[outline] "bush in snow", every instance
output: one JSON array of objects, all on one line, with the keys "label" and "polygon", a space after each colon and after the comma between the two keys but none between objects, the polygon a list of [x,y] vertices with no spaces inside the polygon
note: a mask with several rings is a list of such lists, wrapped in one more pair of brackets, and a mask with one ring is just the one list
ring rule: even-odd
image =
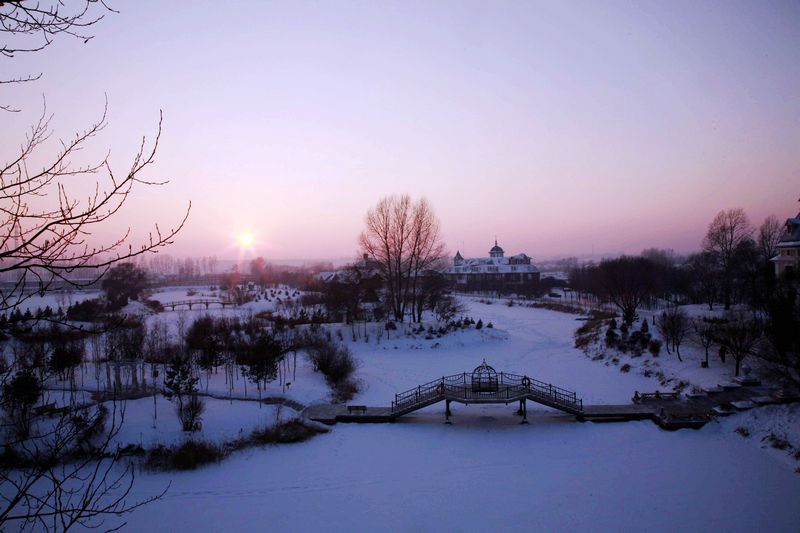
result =
[{"label": "bush in snow", "polygon": [[213,462],[218,462],[225,456],[225,452],[220,446],[204,441],[189,440],[179,445],[169,446],[160,445],[152,449],[148,454],[145,464],[148,468],[156,470],[193,470],[200,466]]},{"label": "bush in snow", "polygon": [[321,433],[327,433],[327,429],[310,423],[299,417],[284,421],[280,421],[272,426],[265,428],[257,429],[252,432],[249,439],[249,443],[260,444],[281,444],[301,442],[305,441]]},{"label": "bush in snow", "polygon": [[772,432],[768,436],[763,439],[767,441],[773,448],[780,450],[785,450],[791,448],[790,442],[784,437],[779,436]]},{"label": "bush in snow", "polygon": [[26,439],[30,432],[32,418],[31,414],[33,407],[39,400],[42,390],[42,386],[36,374],[31,369],[24,369],[17,372],[12,379],[3,385],[3,407],[16,436],[22,439]]},{"label": "bush in snow", "polygon": [[605,339],[605,343],[608,348],[614,348],[617,346],[619,338],[615,330],[610,327],[606,332]]},{"label": "bush in snow", "polygon": [[321,372],[332,389],[335,401],[346,401],[353,397],[359,388],[353,378],[357,365],[356,361],[351,352],[346,346],[340,345],[324,337],[317,336],[307,339],[307,352],[315,371]]},{"label": "bush in snow", "polygon": [[437,302],[433,309],[436,319],[441,322],[449,322],[458,314],[464,311],[464,305],[456,298],[447,294]]},{"label": "bush in snow", "polygon": [[198,377],[193,375],[191,362],[189,357],[174,357],[166,371],[164,382],[165,389],[164,394],[168,399],[176,401],[176,409],[183,431],[197,431],[201,429],[201,416],[205,409],[204,403],[197,394]]},{"label": "bush in snow", "polygon": [[648,350],[654,358],[659,356],[662,343],[659,339],[652,339],[648,345]]},{"label": "bush in snow", "polygon": [[90,299],[72,305],[67,308],[66,315],[69,320],[88,322],[98,321],[102,318],[106,311],[105,304],[99,299]]}]

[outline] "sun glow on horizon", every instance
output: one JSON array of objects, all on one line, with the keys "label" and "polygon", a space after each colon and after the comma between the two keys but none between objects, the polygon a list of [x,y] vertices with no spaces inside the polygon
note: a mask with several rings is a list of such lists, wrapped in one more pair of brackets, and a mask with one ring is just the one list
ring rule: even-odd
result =
[{"label": "sun glow on horizon", "polygon": [[249,250],[253,248],[255,244],[255,238],[254,234],[250,231],[242,231],[237,235],[236,240],[239,247],[244,250]]}]

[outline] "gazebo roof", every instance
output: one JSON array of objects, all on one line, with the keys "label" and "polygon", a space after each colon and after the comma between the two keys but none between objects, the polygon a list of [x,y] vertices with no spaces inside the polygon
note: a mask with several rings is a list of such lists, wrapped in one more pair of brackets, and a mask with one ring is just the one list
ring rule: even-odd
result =
[{"label": "gazebo roof", "polygon": [[472,371],[473,378],[478,377],[485,377],[489,376],[496,377],[497,373],[495,369],[486,363],[485,358],[482,363]]}]

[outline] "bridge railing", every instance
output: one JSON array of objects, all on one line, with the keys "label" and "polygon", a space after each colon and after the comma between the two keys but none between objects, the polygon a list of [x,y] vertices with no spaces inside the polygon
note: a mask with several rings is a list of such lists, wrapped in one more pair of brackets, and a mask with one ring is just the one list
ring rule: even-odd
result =
[{"label": "bridge railing", "polygon": [[526,378],[529,383],[528,388],[531,394],[540,398],[549,400],[559,404],[568,406],[572,408],[582,410],[582,399],[579,399],[574,391],[555,386],[545,382],[524,376],[506,373],[501,373],[504,380],[510,383],[522,383]]},{"label": "bridge railing", "polygon": [[446,386],[446,380],[454,376],[450,376],[437,379],[396,395],[395,399],[392,403],[392,411],[400,410],[420,404],[434,399],[442,395],[442,392]]},{"label": "bridge railing", "polygon": [[167,302],[162,302],[162,307],[192,306],[195,306],[217,304],[225,306],[230,305],[235,305],[235,302],[219,299],[196,299],[192,300],[186,300]]},{"label": "bridge railing", "polygon": [[583,410],[582,399],[578,399],[575,392],[522,375],[501,372],[496,381],[491,382],[491,388],[486,388],[487,381],[476,382],[477,387],[473,387],[472,373],[463,373],[443,377],[418,386],[396,395],[395,399],[392,403],[392,412],[402,410],[444,398],[457,398],[465,400],[516,400],[530,395],[547,403],[551,403],[576,410]]}]

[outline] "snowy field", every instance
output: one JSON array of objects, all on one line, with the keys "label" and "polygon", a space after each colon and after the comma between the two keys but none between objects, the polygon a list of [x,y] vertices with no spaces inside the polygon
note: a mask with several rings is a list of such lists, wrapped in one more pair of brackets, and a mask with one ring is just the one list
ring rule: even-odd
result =
[{"label": "snowy field", "polygon": [[413,420],[387,425],[337,425],[332,432],[302,444],[248,450],[222,463],[189,473],[138,476],[134,494],[141,497],[157,493],[171,480],[172,484],[165,498],[129,516],[130,531],[515,531],[796,531],[800,520],[800,477],[770,456],[723,431],[715,423],[700,431],[666,432],[647,422],[609,424],[577,423],[563,419],[533,419],[528,426],[520,426],[508,407],[481,408],[452,426],[442,425],[440,416],[418,416]]},{"label": "snowy field", "polygon": [[484,360],[497,370],[528,375],[536,379],[575,391],[584,399],[584,404],[597,403],[628,403],[635,390],[655,390],[658,381],[635,374],[622,375],[618,369],[593,362],[574,347],[573,332],[581,324],[575,315],[517,306],[508,307],[499,303],[487,305],[474,300],[466,300],[468,307],[466,314],[486,324],[491,322],[494,327],[457,332],[440,339],[427,340],[402,338],[395,340],[384,338],[379,346],[357,342],[348,344],[362,363],[359,374],[364,390],[358,401],[372,405],[388,405],[394,398],[394,394],[443,376],[463,372],[470,372]]},{"label": "snowy field", "polygon": [[[192,472],[139,474],[132,498],[145,498],[172,484],[165,498],[127,516],[129,531],[434,531],[577,530],[584,531],[797,531],[800,520],[800,476],[793,471],[798,462],[787,453],[765,444],[766,428],[785,428],[785,435],[797,445],[797,406],[758,409],[713,422],[701,430],[663,431],[651,422],[586,424],[547,408],[529,404],[530,425],[520,425],[512,405],[454,405],[453,426],[443,425],[443,405],[432,406],[390,425],[337,424],[332,431],[304,443],[249,449],[218,463]],[[351,339],[351,327],[341,327],[342,337],[360,361],[357,377],[364,390],[350,403],[388,406],[396,393],[447,374],[469,371],[484,359],[498,370],[523,373],[577,391],[586,403],[628,403],[634,390],[646,391],[660,388],[657,380],[634,371],[622,373],[616,365],[592,360],[573,346],[573,332],[580,324],[575,315],[469,300],[467,314],[495,328],[470,329],[436,339],[410,338],[393,331],[390,338],[369,329],[370,341]],[[204,420],[203,439],[225,439],[279,417],[276,407],[247,402],[211,400]],[[127,426],[120,437],[127,442],[173,442],[182,439],[171,404],[159,399],[157,428],[153,431],[153,398],[128,402]],[[301,360],[296,382],[286,391],[271,384],[263,394],[287,396],[307,404],[327,399],[324,381]],[[733,367],[714,365],[709,369],[690,368],[665,354],[658,361],[667,374],[683,372],[689,380],[728,381]],[[750,427],[750,437],[742,437],[734,431],[741,426]],[[168,311],[155,317],[169,321],[179,313]]]},{"label": "snowy field", "polygon": [[[279,421],[296,415],[295,410],[275,405],[264,405],[253,401],[229,400],[219,400],[206,398],[203,416],[202,439],[217,442],[229,441],[246,436],[254,429],[268,427]],[[175,405],[159,394],[155,402],[152,397],[126,401],[125,406],[124,421],[113,443],[122,447],[130,444],[142,446],[146,450],[158,444],[171,445],[186,441],[187,435],[182,432],[175,413]]]}]

